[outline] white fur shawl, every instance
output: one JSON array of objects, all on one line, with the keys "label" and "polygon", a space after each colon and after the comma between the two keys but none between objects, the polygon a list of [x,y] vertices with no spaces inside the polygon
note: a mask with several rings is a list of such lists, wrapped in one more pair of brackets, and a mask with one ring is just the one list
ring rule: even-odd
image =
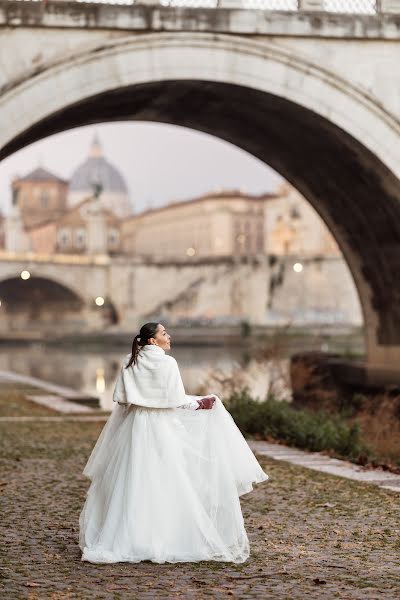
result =
[{"label": "white fur shawl", "polygon": [[172,408],[182,406],[188,399],[184,387],[176,359],[166,354],[161,347],[154,345],[146,345],[140,349],[136,363],[127,368],[126,367],[132,354],[126,355],[116,383],[113,395],[113,401],[122,404],[133,404],[151,408]]}]

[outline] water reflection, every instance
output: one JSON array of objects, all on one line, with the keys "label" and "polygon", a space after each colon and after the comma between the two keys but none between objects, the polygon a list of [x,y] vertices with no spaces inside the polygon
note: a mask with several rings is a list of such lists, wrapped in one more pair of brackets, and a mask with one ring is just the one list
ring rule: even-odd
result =
[{"label": "water reflection", "polygon": [[96,390],[97,394],[103,394],[105,391],[106,387],[105,383],[104,368],[100,368],[102,367],[96,369]]},{"label": "water reflection", "polygon": [[[23,345],[4,344],[0,346],[0,370],[11,371],[35,377],[63,386],[69,387],[99,398],[101,408],[108,410],[112,407],[112,395],[117,377],[125,355],[129,353],[129,348],[89,347],[83,342],[72,347],[49,346],[43,343],[27,343]],[[246,351],[240,346],[178,346],[171,349],[170,354],[177,359],[187,393],[192,394],[207,392],[221,393],[218,386],[209,373],[216,369],[221,372],[228,372],[235,368],[246,356]],[[285,359],[262,365],[253,361],[247,362],[245,372],[240,368],[238,373],[243,374],[254,395],[264,397],[266,391],[273,380],[277,384],[277,388],[284,396],[289,365],[289,361]],[[292,352],[304,347],[304,341],[300,344],[296,343],[287,348],[287,357]],[[324,350],[334,350],[333,345],[324,341]],[[321,340],[310,346],[322,350]]]},{"label": "water reflection", "polygon": [[[106,409],[112,408],[112,394],[123,359],[130,350],[112,349],[94,349],[59,347],[49,347],[44,344],[36,343],[23,346],[4,345],[0,346],[0,370],[11,371],[35,377],[49,382],[79,390],[87,394],[99,397],[101,408]],[[213,347],[207,348],[184,347],[171,350],[170,354],[176,358],[179,364],[187,393],[195,394],[203,381],[205,373],[212,365],[225,370],[242,357],[241,351],[234,348]]]}]

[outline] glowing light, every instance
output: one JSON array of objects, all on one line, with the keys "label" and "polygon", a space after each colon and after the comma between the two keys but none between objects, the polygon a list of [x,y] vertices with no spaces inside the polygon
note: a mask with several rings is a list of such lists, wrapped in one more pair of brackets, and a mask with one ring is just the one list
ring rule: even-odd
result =
[{"label": "glowing light", "polygon": [[25,280],[29,279],[31,275],[30,276],[30,272],[26,270],[23,270],[20,275],[23,280]]},{"label": "glowing light", "polygon": [[103,393],[105,390],[105,384],[104,369],[100,367],[96,369],[96,391],[99,393]]},{"label": "glowing light", "polygon": [[97,298],[96,296],[95,302],[97,306],[103,306],[105,301],[103,297],[99,296]]},{"label": "glowing light", "polygon": [[193,247],[189,247],[186,251],[186,254],[189,256],[194,256],[196,252],[196,251]]},{"label": "glowing light", "polygon": [[300,263],[295,263],[293,266],[293,270],[298,273],[300,273],[303,269],[303,265]]}]

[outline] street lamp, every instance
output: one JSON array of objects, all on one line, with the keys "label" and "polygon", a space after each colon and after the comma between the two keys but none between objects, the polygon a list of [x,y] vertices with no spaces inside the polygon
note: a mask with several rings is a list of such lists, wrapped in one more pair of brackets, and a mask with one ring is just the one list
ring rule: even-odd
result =
[{"label": "street lamp", "polygon": [[300,263],[298,262],[293,265],[293,270],[298,273],[302,272],[303,268],[303,265]]}]

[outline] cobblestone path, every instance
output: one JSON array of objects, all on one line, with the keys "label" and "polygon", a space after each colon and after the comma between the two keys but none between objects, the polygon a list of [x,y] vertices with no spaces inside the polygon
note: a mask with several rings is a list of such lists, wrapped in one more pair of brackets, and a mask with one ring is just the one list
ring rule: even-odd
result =
[{"label": "cobblestone path", "polygon": [[136,564],[95,565],[81,561],[78,543],[78,517],[90,482],[80,474],[104,422],[65,420],[53,422],[40,421],[0,422],[0,473],[1,549],[0,594],[5,599],[154,599],[180,598],[185,599],[221,598],[262,599],[394,599],[400,597],[400,494],[264,457],[258,457],[271,478],[241,500],[251,547],[251,556],[242,566],[225,563],[155,564],[148,562]]}]

